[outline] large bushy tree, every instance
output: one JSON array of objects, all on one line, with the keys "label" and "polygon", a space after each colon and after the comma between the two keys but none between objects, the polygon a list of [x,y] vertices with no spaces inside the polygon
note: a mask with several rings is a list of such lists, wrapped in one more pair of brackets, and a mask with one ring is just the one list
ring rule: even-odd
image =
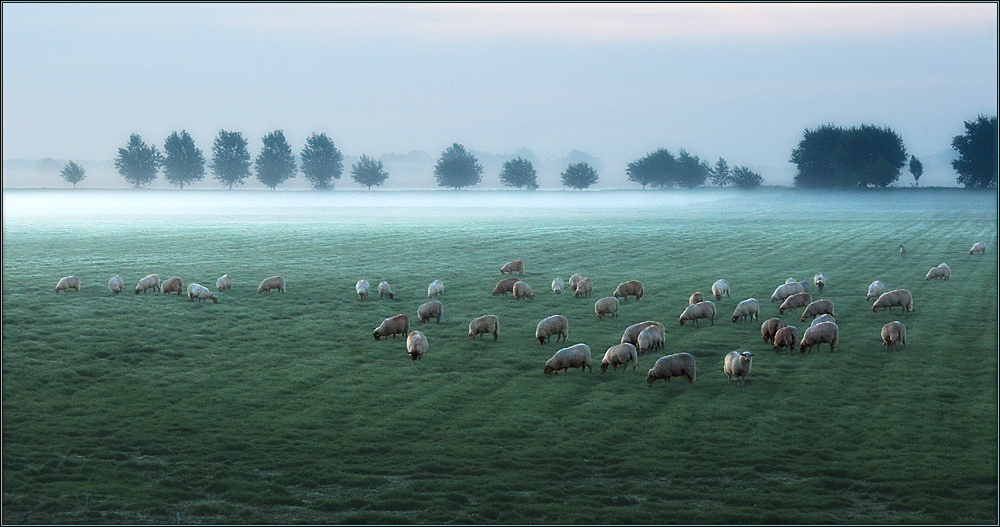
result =
[{"label": "large bushy tree", "polygon": [[437,162],[434,171],[439,186],[457,189],[468,186],[473,186],[480,182],[483,169],[474,155],[469,152],[461,144],[455,143],[445,150]]},{"label": "large bushy tree", "polygon": [[500,175],[500,180],[503,185],[512,187],[529,189],[533,190],[538,188],[536,172],[531,162],[520,157],[504,162],[502,168]]},{"label": "large bushy tree", "polygon": [[885,187],[895,183],[908,158],[902,139],[891,129],[867,124],[846,129],[827,124],[812,130],[806,130],[802,140],[792,153],[791,160],[798,168],[794,181],[796,186],[806,188],[832,188]]},{"label": "large bushy tree", "polygon": [[77,183],[85,179],[85,169],[73,161],[71,159],[62,169],[60,173],[61,177],[66,181],[73,184],[74,189]]},{"label": "large bushy tree", "polygon": [[266,186],[274,190],[278,186],[294,176],[296,171],[296,162],[290,146],[286,140],[281,130],[277,130],[266,135],[262,139],[262,148],[256,159],[255,164],[258,180]]},{"label": "large bushy tree", "polygon": [[996,188],[998,173],[998,123],[997,116],[989,117],[981,115],[974,121],[965,121],[966,133],[953,138],[952,145],[959,155],[958,159],[952,160],[952,166],[959,175],[957,181],[968,188]]},{"label": "large bushy tree", "polygon": [[641,184],[644,189],[648,185],[661,188],[673,186],[673,177],[676,166],[676,159],[668,150],[661,148],[635,161],[628,163],[626,171],[629,180]]},{"label": "large bushy tree", "polygon": [[234,184],[241,185],[250,174],[251,157],[247,147],[247,141],[240,132],[228,132],[221,129],[213,144],[213,157],[211,168],[216,178],[231,189]]},{"label": "large bushy tree", "polygon": [[115,168],[126,181],[138,188],[149,184],[154,181],[162,161],[162,157],[154,145],[147,145],[138,134],[131,134],[129,141],[125,148],[119,148],[118,155],[115,160]]},{"label": "large bushy tree", "polygon": [[733,168],[727,180],[737,188],[744,189],[749,189],[759,187],[763,181],[763,177],[759,174],[744,166],[738,166]]},{"label": "large bushy tree", "polygon": [[196,147],[192,138],[187,132],[182,130],[179,135],[176,131],[166,138],[164,146],[164,157],[162,165],[165,179],[172,184],[177,185],[182,189],[185,184],[189,184],[203,179],[205,171],[205,160],[202,151]]},{"label": "large bushy tree", "polygon": [[389,176],[383,167],[383,162],[372,158],[362,154],[359,159],[352,167],[352,172],[351,176],[354,181],[365,186],[370,190],[372,186],[381,186]]},{"label": "large bushy tree", "polygon": [[585,162],[580,162],[569,165],[561,175],[561,181],[564,186],[580,190],[590,187],[598,181],[598,175],[595,169]]},{"label": "large bushy tree", "polygon": [[313,133],[306,141],[301,154],[301,171],[314,189],[322,189],[333,188],[332,180],[340,178],[343,171],[343,155],[335,146],[333,142],[325,133],[319,134]]},{"label": "large bushy tree", "polygon": [[678,185],[685,188],[694,188],[704,184],[708,176],[710,169],[707,162],[703,161],[696,155],[690,154],[681,148],[676,161],[675,176],[675,180]]}]

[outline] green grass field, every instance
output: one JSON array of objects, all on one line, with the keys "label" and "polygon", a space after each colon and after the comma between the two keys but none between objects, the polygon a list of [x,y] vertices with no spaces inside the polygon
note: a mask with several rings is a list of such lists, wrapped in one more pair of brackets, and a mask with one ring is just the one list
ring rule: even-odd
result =
[{"label": "green grass field", "polygon": [[[497,207],[494,196],[516,203],[519,193],[457,193],[464,205],[450,209],[310,204],[301,210],[244,215],[221,213],[116,218],[112,213],[83,220],[5,217],[3,229],[3,522],[14,523],[220,523],[798,523],[996,524],[998,520],[997,195],[951,190],[823,193],[797,191],[546,193],[561,206]],[[760,339],[760,322],[778,314],[769,294],[788,277],[809,281],[819,271],[830,278],[822,297],[835,301],[841,342],[835,353],[777,354]],[[630,324],[655,319],[667,325],[665,350],[640,357],[636,371],[599,373],[600,358]],[[233,288],[212,305],[158,293],[132,294],[135,281],[151,272],[213,287],[223,272],[233,276]],[[719,301],[716,325],[680,326],[676,320],[692,291],[708,292],[718,277],[730,281],[732,296]],[[410,361],[402,338],[374,341],[370,332],[383,318],[405,312],[431,344],[422,361]],[[645,374],[659,356],[683,351],[697,357],[698,379],[646,385]],[[580,342],[593,350],[594,371],[543,376],[543,363],[560,347]],[[913,292],[914,312],[873,313],[863,297],[874,279]],[[645,282],[646,298],[623,302],[618,319],[596,320],[592,304],[629,278]],[[535,300],[490,295],[503,263],[522,258]],[[415,313],[433,279],[444,281],[444,322],[420,325]],[[570,319],[569,343],[539,345],[533,334],[538,320],[558,312]],[[726,381],[723,356],[736,348],[755,352],[753,369],[744,387]],[[591,298],[552,294],[549,283],[577,272],[595,279]],[[468,321],[487,312],[500,316],[500,339],[468,340]],[[880,327],[898,319],[909,329],[907,347],[888,353],[880,343]],[[762,302],[759,322],[730,323],[735,304],[751,296]],[[397,298],[356,298],[354,283],[390,281]],[[257,295],[258,282],[276,273],[287,278],[286,294]],[[82,292],[53,293],[55,282],[70,273],[82,278]],[[927,270],[944,261],[952,267],[951,281],[924,281]],[[128,292],[114,297],[105,285],[114,274],[124,276]],[[967,254],[976,240],[988,243],[986,256]],[[780,317],[804,331],[797,309]],[[247,194],[266,203],[267,192]]]}]

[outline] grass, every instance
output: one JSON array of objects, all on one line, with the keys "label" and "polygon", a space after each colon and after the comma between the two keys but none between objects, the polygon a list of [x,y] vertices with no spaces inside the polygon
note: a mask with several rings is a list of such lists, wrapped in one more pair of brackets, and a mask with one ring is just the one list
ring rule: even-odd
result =
[{"label": "grass", "polygon": [[[763,192],[748,195],[727,193],[693,204],[656,202],[667,193],[628,193],[652,202],[610,215],[602,209],[456,210],[437,215],[418,210],[341,212],[242,220],[217,216],[123,222],[5,220],[3,236],[3,523],[174,523],[275,523],[820,523],[997,524],[997,212],[995,195],[947,191],[841,194]],[[842,342],[835,353],[775,354],[759,337],[760,322],[778,314],[768,297],[789,275],[803,280],[822,270],[831,281],[822,296],[835,301]],[[596,366],[629,324],[652,318],[666,323],[666,350],[641,357],[635,373],[569,372],[546,378],[541,366],[562,344],[539,345],[532,335],[537,321],[557,312],[570,318],[570,341],[590,344]],[[225,272],[235,285],[214,305],[158,293],[110,295],[105,282],[120,273],[129,287],[148,272],[211,286]],[[692,291],[707,292],[717,278],[728,278],[733,296],[719,301],[716,325],[681,326],[675,322]],[[406,313],[431,344],[422,361],[410,361],[401,338],[374,342],[371,329],[395,313]],[[645,373],[658,356],[682,351],[696,355],[699,378],[646,387]],[[874,278],[914,293],[915,311],[873,314],[863,297]],[[523,258],[534,301],[490,296],[503,262]],[[623,302],[619,318],[597,321],[592,304],[629,278],[645,282],[646,298]],[[420,325],[415,314],[434,278],[445,283],[445,321]],[[753,370],[744,387],[726,381],[722,357],[737,347],[755,352]],[[578,272],[595,279],[591,298],[551,294],[549,281]],[[500,340],[468,340],[468,321],[487,312],[500,316]],[[899,319],[908,327],[908,346],[886,353],[878,337],[882,323]],[[762,301],[761,321],[732,324],[728,318],[737,303],[748,296]],[[396,299],[356,299],[354,283],[390,281]],[[275,273],[287,278],[287,294],[257,295],[256,284]],[[71,273],[82,278],[82,292],[52,293],[56,280]],[[944,261],[954,270],[949,282],[923,280],[927,270]],[[989,245],[986,256],[970,256],[967,249],[980,239]],[[795,311],[780,318],[804,330]],[[895,249],[901,241],[910,248],[904,258]]]}]

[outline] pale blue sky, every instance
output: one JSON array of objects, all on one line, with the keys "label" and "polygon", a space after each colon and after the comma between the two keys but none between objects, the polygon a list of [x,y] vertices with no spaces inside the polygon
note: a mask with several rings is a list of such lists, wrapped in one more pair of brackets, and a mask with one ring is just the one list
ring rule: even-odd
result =
[{"label": "pale blue sky", "polygon": [[242,131],[255,154],[265,133],[281,128],[296,152],[311,132],[326,132],[346,155],[425,150],[435,157],[454,141],[474,150],[503,153],[527,147],[543,158],[560,158],[574,148],[604,158],[609,177],[623,177],[624,164],[656,148],[685,149],[713,162],[723,156],[732,165],[751,165],[778,184],[795,168],[787,160],[805,130],[830,122],[844,127],[867,123],[893,128],[918,158],[949,150],[951,138],[963,132],[963,121],[997,113],[997,3],[685,4],[36,4],[3,3],[3,158],[111,159],[133,131],[160,147],[171,131],[186,129],[206,153],[220,129]]}]

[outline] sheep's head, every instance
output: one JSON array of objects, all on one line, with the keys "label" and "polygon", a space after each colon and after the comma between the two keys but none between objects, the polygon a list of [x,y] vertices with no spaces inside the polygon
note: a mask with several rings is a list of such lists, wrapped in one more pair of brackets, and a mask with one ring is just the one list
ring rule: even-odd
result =
[{"label": "sheep's head", "polygon": [[378,330],[379,329],[377,329],[373,331],[373,336],[376,341],[380,340],[381,335],[380,334]]},{"label": "sheep's head", "polygon": [[541,345],[544,345],[545,343],[545,337],[543,336],[537,336],[538,339]]},{"label": "sheep's head", "polygon": [[218,299],[214,294],[210,294],[208,298],[213,301],[213,303],[217,304],[218,303]]},{"label": "sheep's head", "polygon": [[549,365],[545,365],[543,371],[545,375],[551,375],[556,372],[556,369]]},{"label": "sheep's head", "polygon": [[609,364],[605,362],[602,362],[601,367],[601,372],[604,373],[605,373],[607,369]]},{"label": "sheep's head", "polygon": [[651,368],[648,373],[647,376],[647,386],[652,386],[653,384],[657,379],[655,375],[654,376],[654,372]]}]

